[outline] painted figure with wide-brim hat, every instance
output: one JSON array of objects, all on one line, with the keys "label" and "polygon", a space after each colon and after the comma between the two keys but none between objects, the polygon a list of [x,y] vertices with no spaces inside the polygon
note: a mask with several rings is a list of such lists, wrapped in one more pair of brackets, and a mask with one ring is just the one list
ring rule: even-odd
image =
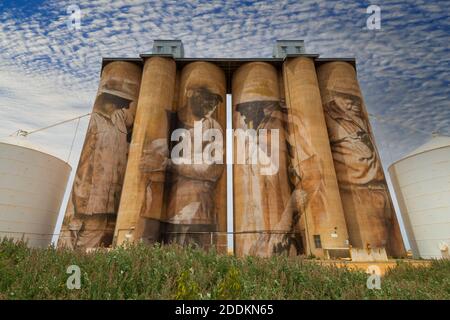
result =
[{"label": "painted figure with wide-brim hat", "polygon": [[349,234],[350,244],[356,248],[386,248],[387,254],[393,256],[403,256],[404,248],[401,238],[400,231],[388,190],[380,159],[377,152],[371,128],[354,67],[344,62],[332,62],[320,66],[318,70],[318,76],[324,111],[334,163],[347,223]]},{"label": "painted figure with wide-brim hat", "polygon": [[80,159],[73,186],[71,197],[64,221],[59,242],[60,246],[85,249],[111,245],[114,229],[126,167],[129,143],[128,136],[133,125],[139,88],[141,72],[139,67],[131,63],[119,62],[114,62],[109,64],[104,68]]}]

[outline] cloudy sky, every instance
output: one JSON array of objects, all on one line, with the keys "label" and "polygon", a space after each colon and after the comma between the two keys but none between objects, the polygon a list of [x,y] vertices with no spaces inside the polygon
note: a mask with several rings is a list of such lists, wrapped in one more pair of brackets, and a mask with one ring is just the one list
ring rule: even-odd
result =
[{"label": "cloudy sky", "polygon": [[[317,53],[324,57],[356,57],[358,74],[369,112],[377,116],[372,122],[383,162],[386,167],[429,139],[434,130],[450,136],[450,19],[447,1],[413,0],[373,1],[218,1],[137,1],[81,0],[77,1],[1,0],[0,5],[0,139],[19,129],[30,130],[90,112],[96,91],[102,56],[136,57],[139,53],[150,53],[154,38],[175,38],[183,40],[187,57],[270,57],[275,39],[305,39],[307,53]],[[28,137],[32,142],[39,143],[58,156],[67,159],[77,123],[73,122]],[[368,15],[365,10],[371,3],[381,7],[381,30],[370,30],[365,26]],[[79,130],[69,162],[76,167],[88,121],[85,117],[80,123]],[[81,10],[81,27],[78,31],[67,28],[71,18],[67,11],[70,4],[78,5]]]}]

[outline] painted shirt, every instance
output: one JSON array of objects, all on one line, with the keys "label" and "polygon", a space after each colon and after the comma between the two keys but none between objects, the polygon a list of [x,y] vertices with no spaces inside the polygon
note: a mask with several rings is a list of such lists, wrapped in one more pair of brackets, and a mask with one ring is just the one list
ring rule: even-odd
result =
[{"label": "painted shirt", "polygon": [[341,173],[339,179],[341,185],[350,185],[355,184],[360,185],[364,185],[375,182],[384,182],[384,177],[380,162],[378,159],[375,148],[366,123],[361,114],[343,111],[333,100],[325,105],[325,115],[328,128],[332,152],[336,171]]},{"label": "painted shirt", "polygon": [[[214,202],[214,194],[216,183],[222,174],[224,169],[224,165],[216,163],[212,164],[193,164],[175,164],[172,166],[173,176],[173,183],[170,192],[168,208],[166,214],[166,222],[176,224],[215,224],[217,221]],[[211,118],[206,118],[202,120],[202,128],[203,132],[208,129],[218,129],[223,136],[222,128],[217,121]],[[193,128],[185,127],[191,132],[192,146],[194,137]],[[203,150],[207,147],[203,144]]]},{"label": "painted shirt", "polygon": [[[236,225],[236,232],[245,232],[239,235],[241,245],[237,247],[239,256],[248,255],[269,256],[285,245],[283,242],[284,232],[291,232],[292,220],[284,218],[290,215],[284,215],[285,211],[288,206],[291,194],[286,167],[287,159],[286,137],[283,128],[283,117],[278,109],[279,101],[255,101],[264,106],[264,117],[260,119],[247,119],[247,123],[256,124],[257,133],[259,129],[272,130],[278,130],[278,140],[268,139],[265,144],[260,140],[258,144],[257,153],[264,153],[271,149],[277,157],[277,170],[269,174],[261,174],[261,170],[268,166],[260,163],[251,164],[250,158],[253,154],[248,154],[247,164],[235,166],[236,173],[241,179],[243,191],[242,200],[245,206],[241,222]],[[245,123],[238,116],[237,125],[243,129],[249,129]],[[266,231],[275,232],[269,235]],[[246,116],[251,118],[252,114]]]},{"label": "painted shirt", "polygon": [[126,166],[128,149],[127,134],[127,128],[131,127],[134,117],[128,109],[120,109],[113,112],[109,117],[98,112],[94,112],[91,117],[84,146],[81,155],[73,187],[72,198],[75,213],[88,215],[99,214],[117,214]]}]

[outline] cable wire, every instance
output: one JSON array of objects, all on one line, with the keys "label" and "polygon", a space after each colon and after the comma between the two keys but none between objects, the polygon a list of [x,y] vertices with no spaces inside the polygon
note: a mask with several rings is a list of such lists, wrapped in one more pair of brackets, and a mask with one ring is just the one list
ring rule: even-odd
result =
[{"label": "cable wire", "polygon": [[70,159],[71,154],[73,149],[74,144],[77,134],[81,118],[78,118],[77,124],[74,135],[72,141],[68,157],[66,162],[68,163]]},{"label": "cable wire", "polygon": [[49,129],[59,125],[67,123],[73,121],[78,120],[84,117],[91,115],[91,113],[88,113],[77,117],[65,120],[52,124],[48,126],[36,129],[31,131],[27,131],[23,130],[20,129],[11,134],[10,136],[18,135],[20,134],[24,136],[27,136],[31,134]]}]

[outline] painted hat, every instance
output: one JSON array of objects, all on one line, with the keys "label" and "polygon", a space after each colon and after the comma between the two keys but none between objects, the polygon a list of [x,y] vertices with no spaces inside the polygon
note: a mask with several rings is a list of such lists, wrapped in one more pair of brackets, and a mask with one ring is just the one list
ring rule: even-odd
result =
[{"label": "painted hat", "polygon": [[224,102],[226,89],[225,86],[225,76],[222,70],[217,66],[211,63],[198,61],[191,63],[185,66],[182,71],[180,81],[180,85],[179,108],[183,108],[186,104],[187,95],[188,91],[198,89],[207,92],[220,98],[220,102]]},{"label": "painted hat", "polygon": [[356,72],[353,66],[345,62],[330,62],[319,67],[318,72],[318,77],[323,103],[326,103],[334,99],[337,94],[343,94],[351,96],[355,96],[361,98],[361,91],[357,79]]},{"label": "painted hat", "polygon": [[242,65],[233,75],[233,104],[238,104],[257,101],[278,101],[280,98],[280,92],[278,80],[278,75],[274,66],[264,62],[253,62]]},{"label": "painted hat", "polygon": [[140,84],[142,71],[140,67],[132,63],[120,61],[116,61],[108,64],[103,69],[99,87],[99,91],[98,94],[107,93],[130,101],[137,100],[139,93]]},{"label": "painted hat", "polygon": [[183,123],[192,123],[193,119],[191,110],[187,110],[186,106],[190,90],[196,90],[206,95],[207,98],[211,101],[216,100],[217,106],[225,102],[226,87],[225,89],[226,81],[224,72],[217,66],[213,63],[197,61],[199,62],[193,62],[185,66],[181,72],[179,96],[177,109],[178,117]]}]

